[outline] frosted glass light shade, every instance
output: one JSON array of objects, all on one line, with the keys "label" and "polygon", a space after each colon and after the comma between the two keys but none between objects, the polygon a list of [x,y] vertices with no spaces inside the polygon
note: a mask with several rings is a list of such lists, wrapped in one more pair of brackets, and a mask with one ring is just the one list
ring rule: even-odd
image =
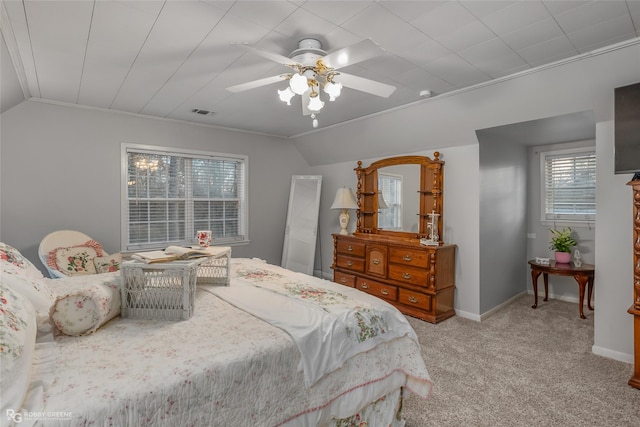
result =
[{"label": "frosted glass light shade", "polygon": [[336,98],[340,96],[342,87],[343,87],[341,83],[337,83],[329,82],[324,86],[324,91],[330,96],[329,101],[335,101]]},{"label": "frosted glass light shade", "polygon": [[309,90],[308,80],[305,76],[295,73],[289,81],[290,89],[296,94],[301,95],[305,93]]},{"label": "frosted glass light shade", "polygon": [[289,88],[291,87],[287,87],[286,89],[277,91],[280,100],[284,102],[288,105],[292,105],[290,103],[291,99],[295,96],[295,93]]},{"label": "frosted glass light shade", "polygon": [[311,97],[307,108],[311,111],[319,111],[323,108],[324,104],[324,102],[320,100],[319,96],[317,94],[315,97]]}]

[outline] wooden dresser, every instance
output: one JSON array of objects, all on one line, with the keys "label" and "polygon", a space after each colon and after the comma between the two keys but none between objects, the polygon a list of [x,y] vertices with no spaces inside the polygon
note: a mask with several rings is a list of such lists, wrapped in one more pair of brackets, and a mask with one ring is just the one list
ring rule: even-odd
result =
[{"label": "wooden dresser", "polygon": [[640,180],[634,180],[628,183],[633,189],[633,283],[633,293],[634,299],[633,304],[628,311],[634,318],[633,324],[634,326],[634,368],[633,375],[628,383],[633,387],[640,389]]},{"label": "wooden dresser", "polygon": [[455,284],[454,278],[456,245],[428,246],[421,246],[418,239],[402,238],[392,238],[371,234],[357,234],[351,235],[334,234],[334,256],[333,265],[335,282],[361,290],[386,300],[398,308],[402,313],[435,323],[455,315],[453,307]]},{"label": "wooden dresser", "polygon": [[[439,157],[440,153],[435,152],[433,159],[423,156],[401,156],[379,160],[364,168],[361,161],[355,169],[358,182],[356,194],[358,207],[357,213],[356,232],[350,235],[338,234],[333,235],[334,244],[333,269],[335,282],[358,289],[387,300],[403,313],[431,322],[436,323],[454,315],[455,267],[456,245],[446,244],[442,241],[443,223],[443,172],[444,162]],[[392,175],[400,177],[402,188],[393,194],[387,194],[394,203],[381,203],[383,190],[379,177]],[[402,218],[397,229],[385,229],[379,227],[379,218],[384,214],[382,209],[391,209]]]}]

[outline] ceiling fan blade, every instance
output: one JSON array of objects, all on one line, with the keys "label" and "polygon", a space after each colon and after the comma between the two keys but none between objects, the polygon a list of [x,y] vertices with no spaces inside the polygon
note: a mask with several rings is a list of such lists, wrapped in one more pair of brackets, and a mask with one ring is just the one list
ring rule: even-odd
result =
[{"label": "ceiling fan blade", "polygon": [[246,50],[255,54],[263,57],[270,60],[281,64],[285,66],[297,65],[298,63],[287,57],[276,53],[261,50],[249,45],[245,44],[238,44],[236,45]]},{"label": "ceiling fan blade", "polygon": [[323,63],[327,66],[332,68],[337,69],[358,63],[382,54],[385,51],[371,39],[365,39],[365,40],[330,53],[322,58]]},{"label": "ceiling fan blade", "polygon": [[396,87],[391,85],[386,84],[372,80],[344,73],[342,72],[334,77],[334,81],[342,83],[346,87],[373,94],[381,97],[388,98],[396,89]]},{"label": "ceiling fan blade", "polygon": [[281,75],[273,76],[244,83],[232,86],[226,88],[228,91],[236,93],[252,89],[286,80],[288,76],[285,74]]}]

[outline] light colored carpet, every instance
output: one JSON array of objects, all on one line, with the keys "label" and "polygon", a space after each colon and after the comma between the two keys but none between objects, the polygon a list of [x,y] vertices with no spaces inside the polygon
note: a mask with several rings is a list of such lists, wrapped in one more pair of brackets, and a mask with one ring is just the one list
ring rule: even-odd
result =
[{"label": "light colored carpet", "polygon": [[584,307],[586,320],[579,319],[577,304],[554,300],[544,302],[539,298],[538,309],[532,309],[533,295],[524,295],[483,322],[454,317],[435,325],[408,317],[419,337],[423,355],[434,384],[432,396],[426,402],[410,394],[406,395],[403,410],[406,427],[443,426],[598,426],[640,426],[640,391],[626,384],[634,371],[632,365],[592,354],[594,312]]}]

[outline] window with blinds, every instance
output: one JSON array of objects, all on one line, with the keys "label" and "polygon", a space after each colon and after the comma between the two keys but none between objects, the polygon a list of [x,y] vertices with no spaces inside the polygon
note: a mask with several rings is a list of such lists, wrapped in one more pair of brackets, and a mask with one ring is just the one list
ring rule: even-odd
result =
[{"label": "window with blinds", "polygon": [[383,229],[394,230],[402,230],[402,176],[393,174],[382,173],[378,172],[378,179],[379,192],[387,206],[386,208],[382,207],[379,211],[378,216],[378,227]]},{"label": "window with blinds", "polygon": [[542,220],[549,220],[577,222],[590,222],[595,221],[596,207],[596,158],[594,149],[575,149],[541,153],[542,187]]},{"label": "window with blinds", "polygon": [[130,146],[123,146],[123,163],[126,167],[124,183],[126,198],[123,209],[124,226],[123,235],[127,250],[137,250],[164,247],[170,244],[193,245],[196,230],[211,230],[213,239],[218,243],[231,243],[245,240],[247,219],[246,195],[246,157],[220,155],[211,153],[191,152]]}]

